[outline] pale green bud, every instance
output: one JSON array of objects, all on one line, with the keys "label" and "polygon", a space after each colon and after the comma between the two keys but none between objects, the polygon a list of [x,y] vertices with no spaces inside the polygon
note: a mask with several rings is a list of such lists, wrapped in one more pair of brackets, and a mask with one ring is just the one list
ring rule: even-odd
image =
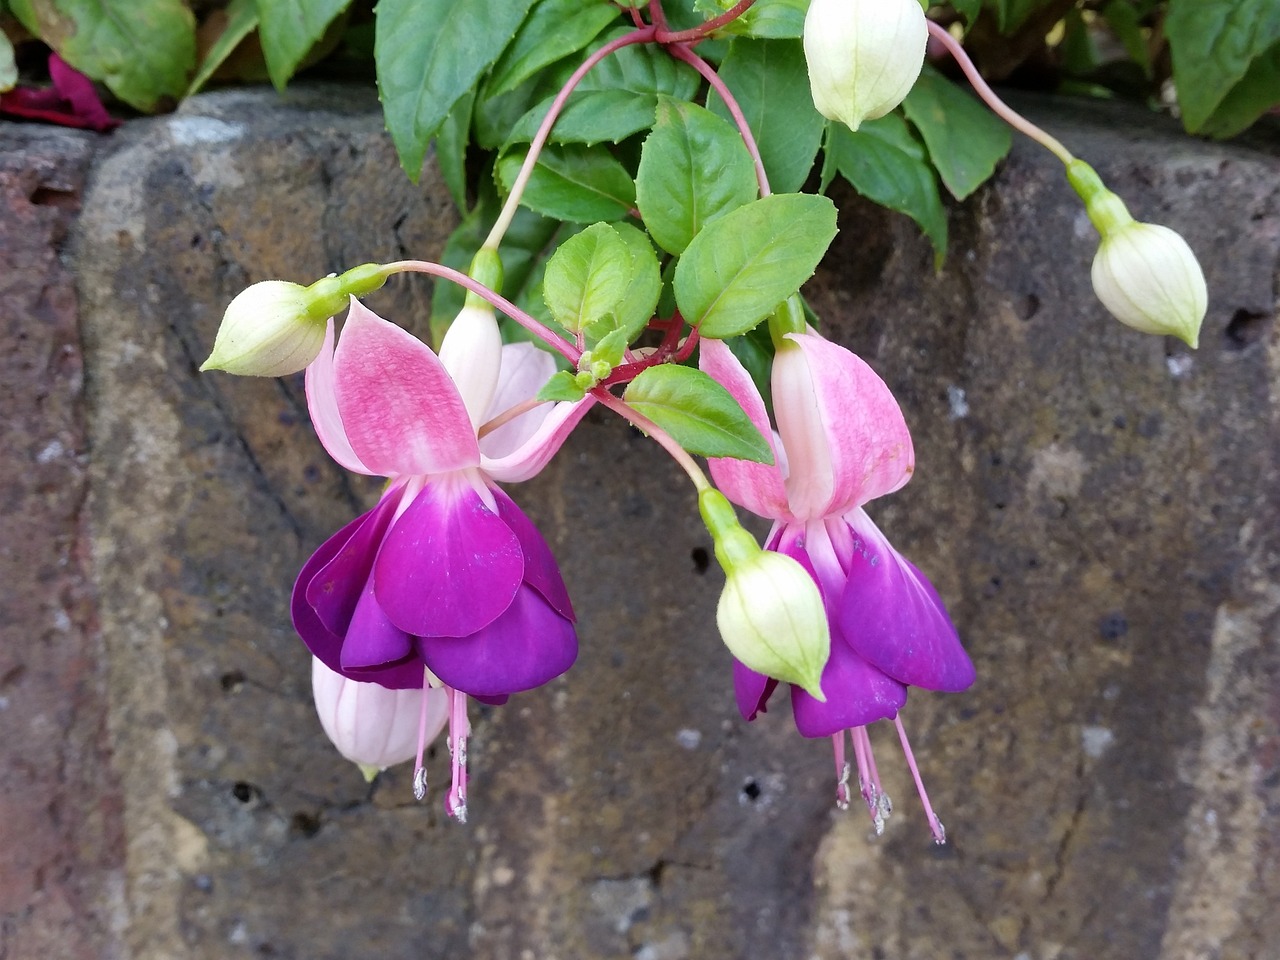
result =
[{"label": "pale green bud", "polygon": [[922,70],[929,33],[924,13],[918,0],[812,0],[805,19],[803,39],[813,101],[818,112],[829,119],[839,121],[856,131],[864,120],[874,119],[889,113],[905,98]]},{"label": "pale green bud", "polygon": [[729,502],[715,489],[705,489],[699,493],[699,509],[714,541],[716,556],[726,574],[726,583],[717,607],[717,623],[724,643],[739,661],[758,673],[801,686],[818,700],[825,700],[819,683],[830,652],[830,631],[818,586],[798,562],[782,554],[762,550],[751,535],[740,525]]}]

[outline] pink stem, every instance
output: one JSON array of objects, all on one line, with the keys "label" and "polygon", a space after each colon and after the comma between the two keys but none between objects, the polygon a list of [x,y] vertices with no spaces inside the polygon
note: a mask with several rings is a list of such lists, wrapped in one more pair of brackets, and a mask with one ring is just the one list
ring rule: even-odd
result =
[{"label": "pink stem", "polygon": [[932,808],[900,717],[895,717],[894,721],[899,737],[902,746],[919,795],[926,813],[935,842],[940,845],[945,844],[946,840],[946,830]]},{"label": "pink stem", "polygon": [[1072,162],[1074,158],[1061,142],[1011,109],[991,89],[959,42],[942,26],[929,19],[928,28],[933,37],[941,43],[956,61],[977,93],[991,109],[1011,126],[1052,152],[1065,164]]},{"label": "pink stem", "polygon": [[711,65],[685,45],[673,45],[666,48],[673,57],[688,63],[697,70],[721,98],[730,112],[755,166],[761,197],[769,196],[771,192],[768,180],[755,138],[736,99]]},{"label": "pink stem", "polygon": [[513,406],[482,424],[477,431],[477,438],[481,439],[513,420],[549,401],[545,401],[531,398]]}]

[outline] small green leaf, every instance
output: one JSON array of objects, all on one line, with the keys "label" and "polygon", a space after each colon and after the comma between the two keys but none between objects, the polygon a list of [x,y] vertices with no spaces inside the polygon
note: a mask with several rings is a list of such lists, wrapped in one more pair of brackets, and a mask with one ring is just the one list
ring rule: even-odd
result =
[{"label": "small green leaf", "polygon": [[1172,54],[1173,76],[1186,129],[1190,132],[1200,131],[1217,107],[1246,74],[1252,63],[1280,40],[1280,5],[1271,0],[1170,0],[1164,26]]},{"label": "small green leaf", "polygon": [[165,100],[180,98],[188,86],[188,78],[195,65],[195,20],[183,0],[11,0],[10,9],[21,23],[60,54],[72,66],[93,79],[103,81],[116,96],[142,112],[151,112],[163,108]]},{"label": "small green leaf", "polygon": [[734,210],[702,229],[690,244],[675,270],[674,288],[677,304],[688,323],[698,326],[702,336],[720,339],[741,334],[755,326],[811,276],[837,231],[835,206],[827,198],[808,194],[775,194]]},{"label": "small green leaf", "polygon": [[628,344],[644,329],[653,317],[662,288],[659,265],[650,241],[643,232],[628,224],[618,223],[612,226],[631,254],[630,277],[626,291],[610,315],[595,324],[590,325],[586,332],[591,337],[601,338],[604,328],[601,323],[620,330]]},{"label": "small green leaf", "polygon": [[905,115],[919,131],[928,149],[930,158],[946,186],[957,199],[964,199],[991,176],[997,163],[1008,153],[1012,142],[1009,128],[978,101],[927,65],[903,104]]},{"label": "small green leaf", "polygon": [[184,96],[189,97],[197,93],[243,40],[258,26],[258,14],[253,0],[232,0],[226,9],[227,22],[223,31],[207,52],[195,77],[188,88]]},{"label": "small green leaf", "polygon": [[5,92],[12,89],[16,85],[18,74],[14,54],[14,49],[7,35],[0,29],[0,92]]},{"label": "small green leaf", "polygon": [[576,332],[614,310],[626,291],[630,278],[631,254],[626,244],[611,226],[601,223],[590,227],[563,243],[548,261],[544,279],[544,297],[554,319],[569,331]]},{"label": "small green leaf", "polygon": [[375,49],[379,88],[387,125],[405,171],[415,183],[420,175],[428,143],[454,107],[505,48],[529,10],[533,0],[380,0],[377,8]]},{"label": "small green leaf", "polygon": [[924,149],[911,135],[904,120],[898,114],[891,114],[864,123],[856,134],[841,124],[831,124],[828,129],[827,149],[839,171],[860,194],[888,208],[908,215],[918,223],[932,242],[935,253],[935,265],[940,266],[945,255],[947,243],[947,221],[933,171],[924,159]]},{"label": "small green leaf", "polygon": [[642,371],[628,386],[622,397],[626,402],[669,434],[689,453],[709,457],[729,457],[768,464],[773,464],[773,455],[768,444],[747,415],[726,389],[706,374],[696,369],[672,364],[661,364]]},{"label": "small green leaf", "polygon": [[704,224],[756,198],[758,188],[752,160],[734,125],[691,103],[664,98],[659,102],[655,127],[643,145],[636,181],[637,202],[644,222],[655,242],[669,253],[680,255]]},{"label": "small green leaf", "polygon": [[540,389],[535,398],[540,401],[566,401],[575,402],[582,399],[586,394],[586,390],[576,381],[574,372],[568,371],[557,371]]},{"label": "small green leaf", "polygon": [[[811,172],[821,139],[824,121],[813,105],[802,44],[797,40],[757,40],[737,38],[732,43],[719,72],[741,107],[756,141],[772,190],[781,193],[798,191]],[[713,113],[730,120],[729,110],[718,96],[709,94],[707,103]]]},{"label": "small green leaf", "polygon": [[255,0],[260,23],[259,36],[270,79],[277,90],[283,90],[288,80],[306,55],[325,32],[331,22],[350,4],[351,0]]},{"label": "small green leaf", "polygon": [[490,97],[512,90],[542,68],[584,48],[607,26],[618,19],[617,7],[603,0],[540,0],[534,7],[511,44],[495,65],[488,83]]},{"label": "small green leaf", "polygon": [[621,329],[613,329],[595,343],[590,350],[591,357],[596,361],[604,361],[612,369],[621,363],[624,353],[630,342],[626,335],[626,331]]},{"label": "small green leaf", "polygon": [[[542,214],[554,219],[584,223],[616,220],[626,216],[635,205],[635,184],[624,166],[604,147],[566,146],[548,146],[542,151],[522,197],[522,203]],[[496,169],[504,194],[509,192],[527,155],[527,149],[518,149],[499,159]]]}]

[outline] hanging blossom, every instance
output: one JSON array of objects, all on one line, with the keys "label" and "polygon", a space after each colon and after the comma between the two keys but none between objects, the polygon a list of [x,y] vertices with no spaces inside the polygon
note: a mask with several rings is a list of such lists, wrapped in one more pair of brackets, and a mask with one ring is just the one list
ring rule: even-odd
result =
[{"label": "hanging blossom", "polygon": [[[883,381],[857,356],[811,332],[789,333],[775,355],[771,383],[778,432],[772,432],[764,403],[745,368],[722,342],[702,342],[700,366],[732,394],[773,447],[775,466],[727,458],[710,460],[713,479],[731,501],[775,522],[765,546],[800,561],[820,588],[831,630],[831,649],[821,680],[825,702],[792,684],[791,703],[795,724],[803,737],[832,737],[835,751],[838,805],[848,808],[850,767],[845,761],[846,731],[850,734],[862,795],[879,833],[892,806],[881,785],[866,729],[874,720],[893,719],[936,841],[945,843],[945,830],[929,804],[899,713],[906,701],[908,685],[957,692],[972,684],[975,673],[941,601],[928,579],[893,548],[863,509],[865,503],[901,488],[912,475],[914,460],[912,442],[900,409]],[[764,711],[779,682],[734,662],[734,686],[739,709],[748,721]]]},{"label": "hanging blossom", "polygon": [[[294,587],[292,610],[294,626],[315,657],[341,676],[394,689],[441,686],[447,695],[453,778],[446,811],[466,820],[467,695],[491,704],[504,703],[510,694],[541,685],[568,670],[578,653],[572,606],[554,558],[532,522],[494,482],[527,480],[545,465],[592,402],[532,404],[533,397],[554,371],[553,358],[528,342],[503,346],[492,310],[468,307],[455,319],[438,356],[416,338],[353,300],[337,348],[331,319],[320,355],[306,370],[306,394],[313,425],[328,454],[349,471],[390,478],[379,504],[326,541],[305,564]],[[420,733],[414,779],[415,795],[426,794]],[[519,414],[484,428],[494,411]],[[423,696],[420,729],[425,731],[429,698]]]}]

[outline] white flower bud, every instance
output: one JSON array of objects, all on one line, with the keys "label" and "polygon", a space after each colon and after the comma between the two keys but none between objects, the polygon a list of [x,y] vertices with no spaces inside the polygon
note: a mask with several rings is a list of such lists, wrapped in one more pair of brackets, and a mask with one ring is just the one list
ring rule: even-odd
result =
[{"label": "white flower bud", "polygon": [[1095,292],[1107,309],[1124,324],[1145,333],[1176,336],[1194,348],[1198,345],[1199,331],[1207,309],[1207,287],[1200,265],[1187,243],[1178,233],[1164,226],[1131,221],[1104,234],[1093,262],[1091,276]]},{"label": "white flower bud", "polygon": [[502,339],[494,309],[483,301],[479,306],[468,302],[452,321],[441,343],[439,358],[456,385],[474,425],[479,427],[488,411],[498,383],[502,356]]},{"label": "white flower bud", "polygon": [[325,323],[329,315],[318,317],[312,315],[316,298],[307,288],[295,283],[274,280],[255,283],[237,295],[227,308],[210,356],[200,370],[221,370],[238,375],[277,377],[299,372],[311,363],[320,352],[325,336]]},{"label": "white flower bud", "polygon": [[812,0],[805,20],[803,38],[813,100],[818,112],[829,119],[841,121],[855,132],[863,121],[887,114],[905,98],[922,70],[928,38],[926,16],[917,0]]},{"label": "white flower bud", "polygon": [[333,744],[345,758],[359,765],[368,779],[379,770],[416,758],[423,697],[427,697],[425,739],[427,744],[438,735],[447,721],[447,696],[443,690],[417,688],[392,690],[375,683],[350,680],[331,670],[318,659],[313,657],[312,682],[315,705],[324,730]]}]

